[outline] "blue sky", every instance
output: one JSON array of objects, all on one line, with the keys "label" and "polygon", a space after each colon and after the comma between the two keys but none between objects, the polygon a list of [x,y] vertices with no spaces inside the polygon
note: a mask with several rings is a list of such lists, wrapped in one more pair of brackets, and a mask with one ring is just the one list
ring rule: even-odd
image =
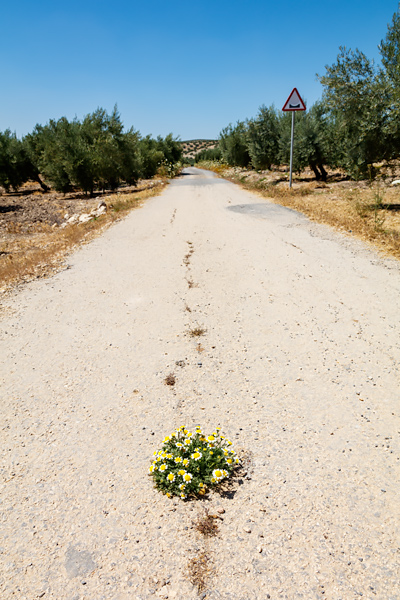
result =
[{"label": "blue sky", "polygon": [[133,127],[145,135],[165,135],[170,132],[182,139],[215,138],[227,124],[255,116],[261,104],[282,107],[292,88],[296,87],[309,106],[322,95],[322,88],[315,73],[324,74],[325,66],[334,63],[340,45],[362,50],[368,57],[379,61],[378,47],[398,6],[398,0],[274,1],[264,0],[201,2],[145,0],[116,0],[112,3],[101,0],[73,0],[69,2],[16,0],[2,4],[0,11],[1,32],[0,41],[0,130],[10,129],[21,136],[32,130],[36,123],[45,124],[50,119],[82,117],[100,106],[110,111],[116,103],[126,128]]}]

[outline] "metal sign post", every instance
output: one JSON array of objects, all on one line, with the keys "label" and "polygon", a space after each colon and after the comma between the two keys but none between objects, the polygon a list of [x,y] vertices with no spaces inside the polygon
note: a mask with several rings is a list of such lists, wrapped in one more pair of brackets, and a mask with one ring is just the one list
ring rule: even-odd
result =
[{"label": "metal sign post", "polygon": [[288,98],[282,110],[286,112],[292,112],[291,140],[290,159],[290,167],[289,188],[293,187],[292,186],[293,157],[294,136],[295,112],[300,111],[305,111],[306,107],[299,93],[296,88],[294,88]]}]

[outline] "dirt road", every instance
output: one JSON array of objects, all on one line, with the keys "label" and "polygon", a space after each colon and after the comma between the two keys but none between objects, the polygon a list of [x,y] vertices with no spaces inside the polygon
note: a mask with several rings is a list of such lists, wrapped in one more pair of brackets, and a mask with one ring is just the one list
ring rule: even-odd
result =
[{"label": "dirt road", "polygon": [[[269,203],[205,172],[190,168],[164,192],[70,257],[69,268],[53,277],[27,285],[7,301],[1,320],[1,476],[0,595],[2,599],[113,600],[159,598],[194,599],[199,595],[188,579],[190,559],[208,561],[201,598],[246,600],[263,599],[395,600],[400,598],[399,406],[400,270],[397,262],[380,258],[370,250],[294,212]],[[247,475],[240,480],[230,498],[213,494],[207,502],[173,502],[155,491],[147,474],[150,459],[166,434],[180,424],[200,424],[208,432],[218,426],[252,458]],[[217,537],[204,540],[192,525],[205,508],[224,510]],[[195,339],[188,333],[198,325],[207,331]],[[166,386],[163,379],[174,372],[176,386]]]}]

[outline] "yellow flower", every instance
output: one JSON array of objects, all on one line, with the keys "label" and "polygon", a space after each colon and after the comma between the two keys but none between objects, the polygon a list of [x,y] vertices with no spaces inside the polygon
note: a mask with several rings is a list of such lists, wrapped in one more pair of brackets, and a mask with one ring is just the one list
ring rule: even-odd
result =
[{"label": "yellow flower", "polygon": [[207,441],[212,442],[214,441],[214,437],[212,435],[207,437]]},{"label": "yellow flower", "polygon": [[166,492],[166,496],[169,498],[173,497],[172,496],[170,492]]},{"label": "yellow flower", "polygon": [[175,464],[176,462],[177,464],[181,462],[182,462],[182,458],[181,457],[177,457],[173,460],[175,460]]},{"label": "yellow flower", "polygon": [[167,469],[167,465],[166,464],[162,464],[159,468],[159,470],[163,472],[164,471]]},{"label": "yellow flower", "polygon": [[179,475],[183,477],[185,473],[185,471],[186,470],[182,469],[178,472]]},{"label": "yellow flower", "polygon": [[200,460],[201,456],[202,458],[202,453],[198,452],[196,452],[192,454],[191,457],[193,459],[196,461]]},{"label": "yellow flower", "polygon": [[232,464],[233,460],[232,462],[232,459],[229,458],[225,461],[229,464]]},{"label": "yellow flower", "polygon": [[217,481],[220,481],[224,476],[224,475],[223,471],[219,469],[215,469],[212,474],[214,479]]},{"label": "yellow flower", "polygon": [[186,466],[188,465],[189,461],[189,460],[185,458],[183,461],[183,465]]},{"label": "yellow flower", "polygon": [[169,441],[170,441],[171,437],[170,436],[166,436],[164,440],[164,444],[165,443]]},{"label": "yellow flower", "polygon": [[192,475],[190,473],[186,472],[183,477],[184,481],[189,482],[191,481],[192,477]]},{"label": "yellow flower", "polygon": [[175,478],[174,474],[173,473],[169,473],[167,476],[167,478],[169,482],[173,482]]}]

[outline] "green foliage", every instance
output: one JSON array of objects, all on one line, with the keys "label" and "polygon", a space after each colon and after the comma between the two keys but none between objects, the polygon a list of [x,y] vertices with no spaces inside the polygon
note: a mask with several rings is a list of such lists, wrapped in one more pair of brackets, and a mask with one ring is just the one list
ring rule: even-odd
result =
[{"label": "green foliage", "polygon": [[381,41],[380,47],[379,47],[382,59],[382,63],[386,76],[397,90],[398,93],[400,86],[400,12],[398,11],[393,15],[392,22],[388,27],[388,30],[385,39]]},{"label": "green foliage", "polygon": [[387,157],[387,151],[383,131],[386,114],[385,107],[386,97],[382,94],[382,90],[374,63],[358,50],[354,51],[341,47],[336,63],[326,67],[326,75],[320,77],[320,82],[325,86],[323,101],[335,122],[338,132],[338,140],[340,149],[339,160],[339,165],[346,169],[353,178],[358,179],[368,175],[370,164]]},{"label": "green foliage", "polygon": [[399,11],[393,15],[392,22],[388,27],[386,38],[381,43],[379,48],[381,53],[382,67],[379,78],[379,82],[381,94],[385,97],[386,111],[386,120],[384,124],[384,130],[387,148],[390,158],[398,158],[400,153],[400,15]]},{"label": "green foliage", "polygon": [[254,119],[249,121],[247,133],[247,146],[253,167],[258,170],[265,169],[270,169],[272,164],[277,164],[279,159],[279,118],[276,110],[273,106],[269,107],[260,107],[258,116]]},{"label": "green foliage", "polygon": [[[333,166],[333,155],[329,153],[333,146],[329,143],[330,125],[325,117],[323,103],[315,103],[307,113],[300,113],[296,115],[295,124],[295,136],[293,162],[294,170],[300,172],[306,167],[310,167],[313,171],[317,180],[327,181],[327,173],[324,166],[328,164]],[[284,153],[287,158],[290,146],[288,138],[289,134],[289,118],[291,122],[291,118],[289,115],[281,120],[285,125],[285,149],[281,148],[281,157]]]},{"label": "green foliage", "polygon": [[195,156],[195,162],[206,161],[217,161],[221,160],[222,156],[221,148],[218,146],[214,147],[216,148],[205,148],[198,152]]},{"label": "green foliage", "polygon": [[149,179],[155,176],[164,158],[164,154],[162,150],[158,149],[156,140],[152,139],[149,135],[139,141],[139,161],[141,178]]},{"label": "green foliage", "polygon": [[221,481],[230,476],[239,461],[234,450],[230,448],[231,442],[221,435],[219,428],[210,436],[204,435],[198,426],[193,434],[182,426],[165,438],[161,450],[154,453],[154,459],[149,469],[149,473],[153,478],[156,487],[169,497],[176,495],[184,499],[189,495],[193,496],[204,495],[208,488],[218,485]]},{"label": "green foliage", "polygon": [[31,158],[28,145],[24,140],[19,140],[9,129],[4,132],[0,132],[0,185],[8,191],[12,188],[16,190],[24,183],[30,180],[36,180],[45,191],[48,187],[41,181],[38,170]]},{"label": "green foliage", "polygon": [[179,139],[173,137],[172,133],[169,133],[164,139],[160,136],[157,137],[157,150],[161,151],[164,155],[164,159],[169,163],[173,164],[181,161],[182,157],[182,147]]},{"label": "green foliage", "polygon": [[247,145],[247,128],[245,123],[238,121],[234,128],[231,124],[222,130],[219,137],[219,146],[221,150],[222,158],[227,164],[234,166],[247,167],[250,162],[250,157]]},{"label": "green foliage", "polygon": [[96,189],[116,189],[123,181],[133,186],[140,177],[152,178],[162,165],[168,176],[173,177],[180,168],[181,143],[170,134],[163,138],[159,137],[155,140],[149,137],[141,139],[140,134],[132,128],[125,132],[116,106],[110,116],[104,109],[100,108],[85,117],[82,122],[75,119],[71,121],[63,117],[58,120],[50,120],[45,126],[39,125],[20,142],[9,130],[0,134],[0,183],[8,190],[11,186],[15,189],[29,179],[34,179],[42,185],[44,190],[48,187],[40,180],[39,173],[58,191],[66,193],[77,187],[92,195]]}]

